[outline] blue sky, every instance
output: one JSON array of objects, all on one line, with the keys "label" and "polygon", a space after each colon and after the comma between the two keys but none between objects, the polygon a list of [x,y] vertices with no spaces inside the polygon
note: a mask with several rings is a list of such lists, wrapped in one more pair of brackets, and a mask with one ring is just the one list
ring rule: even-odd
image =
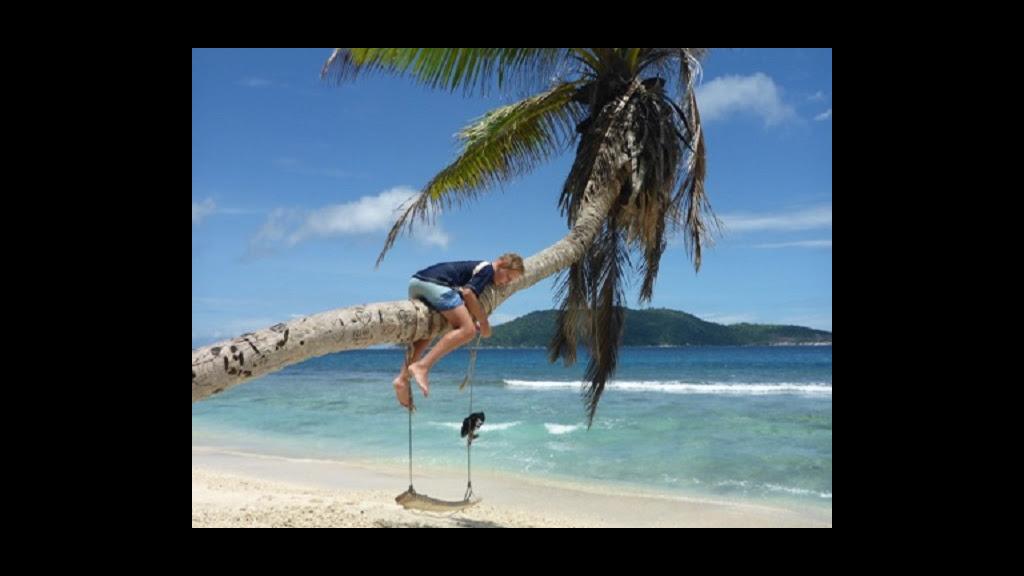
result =
[{"label": "blue sky", "polygon": [[[528,176],[441,216],[435,227],[401,239],[379,269],[373,268],[395,205],[424,184],[458,152],[454,133],[487,110],[511,101],[505,96],[472,97],[427,90],[406,79],[375,76],[340,86],[320,82],[318,73],[330,50],[192,50],[192,332],[193,346],[304,315],[356,304],[406,298],[407,278],[417,270],[442,260],[491,259],[505,251],[518,251],[525,257],[562,238],[567,228],[557,209],[558,194],[573,157],[571,150]],[[715,50],[704,62],[704,77],[698,96],[705,123],[709,168],[707,185],[713,207],[727,226],[696,273],[678,240],[664,256],[652,306],[684,310],[716,322],[788,323],[832,330],[832,50]],[[496,323],[554,305],[550,279],[515,295],[495,313]],[[635,289],[630,291],[630,306],[636,306]]]}]

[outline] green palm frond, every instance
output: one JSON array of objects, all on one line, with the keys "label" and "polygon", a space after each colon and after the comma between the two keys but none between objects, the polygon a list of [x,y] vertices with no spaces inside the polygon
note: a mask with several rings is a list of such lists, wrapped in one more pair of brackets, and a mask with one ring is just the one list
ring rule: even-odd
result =
[{"label": "green palm frond", "polygon": [[548,356],[549,362],[554,363],[561,357],[567,367],[573,365],[576,360],[579,332],[583,327],[583,322],[587,308],[587,301],[586,292],[583,288],[586,282],[586,269],[584,260],[575,262],[566,270],[560,273],[556,281],[556,289],[555,300],[561,302],[556,322],[556,330],[548,347]]},{"label": "green palm frond", "polygon": [[599,69],[600,65],[600,61],[591,48],[571,48],[572,56],[585,65],[592,73],[596,73]]},{"label": "green palm frond", "polygon": [[613,207],[613,212],[584,256],[561,276],[557,293],[564,299],[559,311],[555,335],[549,348],[549,360],[553,362],[562,357],[568,366],[575,361],[578,336],[586,343],[589,351],[589,360],[584,373],[585,386],[582,393],[584,401],[588,427],[592,424],[603,391],[616,370],[624,323],[625,296],[624,288],[631,263],[630,251],[623,238],[621,223],[616,221],[621,209]]},{"label": "green palm frond", "polygon": [[463,146],[456,160],[439,172],[403,210],[388,235],[377,265],[403,231],[409,231],[416,220],[429,220],[437,211],[459,204],[531,170],[578,139],[575,158],[557,203],[571,228],[591,193],[613,194],[615,199],[593,242],[562,275],[558,285],[559,317],[549,348],[549,359],[575,362],[578,338],[586,342],[590,352],[584,395],[588,423],[592,423],[602,393],[615,372],[623,325],[624,289],[632,275],[640,276],[639,301],[650,302],[671,231],[680,231],[693,264],[699,270],[704,252],[719,224],[710,207],[705,186],[706,146],[695,94],[707,48],[351,48],[334,50],[321,75],[345,81],[370,72],[406,76],[432,88],[481,94],[494,86],[500,90],[531,89],[540,93],[488,113],[458,134]]},{"label": "green palm frond", "polygon": [[[556,332],[549,346],[549,359],[574,363],[578,338],[585,340],[591,355],[585,374],[584,398],[588,423],[592,422],[605,387],[615,370],[623,323],[624,289],[630,267],[641,278],[639,301],[650,302],[671,227],[682,230],[688,251],[699,269],[703,251],[717,222],[708,204],[704,183],[706,172],[705,149],[694,89],[699,66],[687,49],[596,49],[582,53],[598,60],[586,83],[578,92],[591,114],[579,124],[581,136],[576,159],[563,188],[559,206],[572,227],[589,185],[616,183],[617,200],[603,228],[582,259],[561,276],[557,297],[561,300]],[[610,148],[622,151],[627,161],[601,162],[600,151]],[[624,98],[627,103],[614,122],[606,112]],[[676,94],[670,93],[670,86],[678,86]]]},{"label": "green palm frond", "polygon": [[702,261],[703,248],[710,243],[721,227],[720,221],[714,214],[704,185],[707,171],[705,142],[695,95],[691,90],[688,96],[687,110],[692,124],[692,139],[690,143],[693,149],[689,152],[686,164],[681,170],[685,175],[672,203],[672,207],[669,212],[673,220],[674,228],[682,231],[686,249],[694,264],[695,269],[699,271]]},{"label": "green palm frond", "polygon": [[643,256],[638,261],[637,272],[644,276],[638,298],[641,303],[651,301],[655,281],[660,268],[661,257],[667,247],[666,222],[675,216],[672,201],[684,152],[685,142],[671,97],[664,89],[665,82],[657,78],[644,81],[645,90],[636,97],[630,142],[630,155],[633,160],[630,196],[622,218],[628,244]]},{"label": "green palm frond", "polygon": [[583,392],[588,427],[592,425],[600,399],[607,383],[615,373],[624,324],[624,313],[625,301],[623,285],[630,260],[614,213],[602,233],[598,236],[587,259],[591,276],[588,283],[592,302],[589,330],[590,346],[590,359],[584,373],[584,379],[588,384]]},{"label": "green palm frond", "polygon": [[537,165],[560,152],[575,136],[576,124],[581,117],[582,108],[572,100],[577,84],[564,82],[546,92],[494,110],[486,114],[476,122],[463,129],[458,136],[463,143],[463,151],[455,161],[436,175],[424,190],[434,200],[452,197],[447,193],[455,191],[466,195],[507,181],[533,169]]},{"label": "green palm frond", "polygon": [[472,198],[485,189],[501,184],[530,171],[539,164],[564,150],[575,136],[575,128],[583,108],[572,100],[578,85],[571,83],[562,83],[543,93],[491,111],[458,133],[464,147],[458,157],[431,179],[420,194],[404,210],[391,229],[377,261],[378,266],[403,230],[407,230],[417,220],[426,220],[437,211]]},{"label": "green palm frond", "polygon": [[399,75],[407,75],[432,88],[454,91],[461,88],[467,93],[484,93],[495,83],[499,89],[518,88],[526,90],[538,88],[549,83],[560,67],[569,60],[569,49],[561,48],[336,48],[321,70],[322,78],[333,78],[340,82],[351,80],[362,74],[377,72]]}]

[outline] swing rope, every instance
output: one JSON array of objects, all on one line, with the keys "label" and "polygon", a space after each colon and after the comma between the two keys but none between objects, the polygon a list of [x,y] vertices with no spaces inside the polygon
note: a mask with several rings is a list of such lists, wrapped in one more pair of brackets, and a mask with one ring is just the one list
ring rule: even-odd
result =
[{"label": "swing rope", "polygon": [[[481,337],[478,333],[474,346],[470,350],[469,360],[466,375],[459,387],[460,392],[468,383],[469,387],[469,414],[473,414],[474,388],[472,380],[475,369],[475,363]],[[415,407],[411,386],[409,386],[408,428],[409,476],[409,493],[415,494],[413,483],[413,436],[412,417]],[[473,496],[471,469],[471,448],[474,435],[472,428],[466,436],[467,450],[467,488],[462,502],[469,502]],[[408,346],[406,353],[406,361],[407,365],[412,359],[412,347]]]}]

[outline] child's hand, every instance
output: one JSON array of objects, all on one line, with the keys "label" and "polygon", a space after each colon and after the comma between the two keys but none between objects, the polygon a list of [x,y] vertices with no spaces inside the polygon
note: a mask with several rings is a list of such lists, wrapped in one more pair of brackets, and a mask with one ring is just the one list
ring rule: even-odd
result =
[{"label": "child's hand", "polygon": [[491,329],[489,322],[484,321],[484,322],[478,324],[478,328],[482,337],[485,338],[490,338],[491,334],[492,334]]}]

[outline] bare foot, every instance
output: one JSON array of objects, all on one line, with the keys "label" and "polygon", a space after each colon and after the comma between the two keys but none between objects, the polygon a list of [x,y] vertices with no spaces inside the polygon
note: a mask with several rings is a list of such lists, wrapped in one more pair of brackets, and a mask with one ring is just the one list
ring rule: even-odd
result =
[{"label": "bare foot", "polygon": [[411,402],[411,390],[408,379],[409,378],[400,376],[393,381],[393,385],[395,389],[397,399],[402,406],[408,409]]},{"label": "bare foot", "polygon": [[429,393],[429,371],[417,362],[410,365],[408,369],[411,374],[415,379],[424,396],[427,397]]}]

